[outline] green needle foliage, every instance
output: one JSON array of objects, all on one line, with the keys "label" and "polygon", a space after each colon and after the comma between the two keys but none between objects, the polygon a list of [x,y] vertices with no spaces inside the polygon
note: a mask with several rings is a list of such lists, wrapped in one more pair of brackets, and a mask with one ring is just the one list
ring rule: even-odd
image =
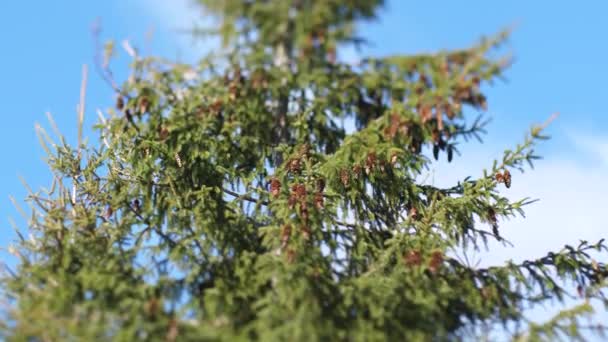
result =
[{"label": "green needle foliage", "polygon": [[[604,242],[582,242],[534,260],[483,268],[461,261],[458,254],[486,246],[491,239],[506,244],[498,222],[521,213],[530,200],[511,201],[502,194],[518,178],[511,172],[524,169],[535,159],[534,146],[541,139],[543,126],[535,126],[520,145],[506,152],[477,178],[468,178],[447,189],[426,184],[423,180],[434,160],[458,157],[457,143],[483,133],[483,120],[471,120],[470,111],[485,111],[487,101],[480,87],[500,77],[510,60],[491,58],[491,51],[508,37],[505,32],[466,49],[428,54],[366,58],[356,65],[336,59],[338,49],[364,43],[356,34],[356,22],[374,18],[383,0],[198,0],[204,11],[218,20],[212,29],[195,29],[195,34],[220,36],[224,49],[206,56],[193,66],[133,55],[132,73],[122,85],[113,81],[104,61],[98,67],[117,92],[116,108],[100,114],[98,144],[89,145],[80,138],[77,147],[39,132],[54,176],[53,187],[30,194],[33,211],[28,226],[29,239],[22,236],[10,250],[21,259],[15,271],[1,279],[7,300],[0,329],[4,339],[18,341],[86,341],[109,340],[225,341],[244,340],[275,341],[438,341],[489,337],[493,332],[519,340],[581,339],[586,328],[602,333],[603,326],[587,325],[580,319],[592,312],[593,300],[605,301],[601,291],[606,285],[607,265],[593,260],[608,250]],[[579,304],[543,324],[527,320],[528,307],[579,298]],[[106,45],[106,56],[112,56],[112,44]],[[353,128],[346,131],[343,122],[354,122]]]}]

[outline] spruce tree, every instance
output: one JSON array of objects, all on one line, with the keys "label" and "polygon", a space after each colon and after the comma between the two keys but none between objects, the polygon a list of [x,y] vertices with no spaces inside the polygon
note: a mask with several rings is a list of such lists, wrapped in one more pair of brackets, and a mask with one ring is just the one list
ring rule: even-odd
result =
[{"label": "spruce tree", "polygon": [[[9,299],[0,328],[3,338],[16,341],[133,340],[202,341],[256,340],[261,341],[377,341],[456,340],[487,336],[488,329],[498,329],[498,336],[534,340],[581,337],[585,323],[579,319],[592,311],[594,299],[602,300],[608,266],[592,258],[608,251],[604,242],[578,242],[537,259],[482,268],[460,261],[457,252],[485,247],[491,239],[506,244],[499,222],[521,213],[528,200],[510,201],[503,192],[536,157],[534,145],[544,138],[543,125],[533,127],[523,142],[488,164],[488,168],[445,189],[422,181],[435,160],[458,158],[457,144],[483,133],[483,121],[474,118],[488,106],[481,86],[500,77],[510,62],[491,53],[507,36],[506,31],[463,50],[366,58],[355,64],[337,59],[340,49],[365,43],[355,30],[358,22],[375,18],[383,0],[199,0],[202,10],[216,18],[212,28],[198,28],[193,32],[221,37],[222,49],[204,56],[196,66],[133,54],[132,72],[123,82],[115,80],[104,62],[97,65],[116,92],[116,107],[99,113],[98,143],[88,144],[80,137],[75,146],[40,131],[54,179],[51,188],[30,193],[33,215],[11,251],[20,258],[16,271],[2,278],[2,289]],[[528,307],[578,297],[581,304],[564,311],[547,323],[530,322],[525,314]],[[603,326],[587,326],[601,333]],[[81,124],[85,109],[81,102]]]}]

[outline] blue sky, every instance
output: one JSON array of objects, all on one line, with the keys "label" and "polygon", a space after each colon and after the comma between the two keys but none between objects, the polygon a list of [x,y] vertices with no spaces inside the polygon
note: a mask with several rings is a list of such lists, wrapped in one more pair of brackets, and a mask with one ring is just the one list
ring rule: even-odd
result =
[{"label": "blue sky", "polygon": [[[514,54],[516,62],[506,74],[508,82],[498,82],[489,89],[489,114],[493,119],[486,142],[482,145],[473,142],[462,150],[466,153],[448,168],[440,163],[433,171],[433,182],[447,184],[468,175],[476,176],[507,148],[522,140],[524,132],[534,123],[541,123],[557,110],[561,117],[548,129],[553,139],[543,144],[538,151],[545,157],[532,172],[514,175],[513,186],[506,194],[514,199],[529,196],[542,199],[528,209],[526,219],[517,219],[502,223],[504,233],[516,246],[483,254],[487,263],[537,256],[568,243],[575,243],[578,238],[598,239],[608,232],[603,214],[605,210],[604,198],[608,190],[608,126],[606,98],[608,91],[606,63],[608,52],[605,36],[608,32],[608,1],[557,2],[511,1],[506,5],[491,5],[486,1],[404,1],[392,0],[381,14],[379,21],[361,26],[360,33],[374,43],[363,54],[385,54],[430,51],[446,48],[460,48],[476,42],[481,35],[488,35],[516,23],[516,30],[503,50]],[[88,1],[68,0],[46,1],[23,0],[19,1],[0,1],[0,41],[4,45],[0,60],[0,98],[2,102],[0,114],[6,128],[0,136],[0,153],[4,165],[0,170],[0,246],[6,246],[16,237],[7,221],[10,216],[23,223],[9,200],[9,194],[20,200],[27,195],[16,176],[23,175],[34,189],[50,184],[50,175],[34,132],[34,123],[39,122],[47,126],[45,112],[51,112],[62,130],[73,139],[76,131],[76,106],[78,102],[82,64],[92,65],[94,43],[89,29],[97,17],[102,19],[103,39],[129,40],[149,53],[193,61],[206,44],[192,46],[192,40],[176,31],[189,27],[197,15],[185,0],[118,0]],[[91,71],[87,95],[87,122],[89,126],[95,121],[97,108],[104,109],[112,105],[112,91]],[[124,62],[115,69],[116,75],[125,74]],[[10,260],[6,252],[0,250],[0,260]],[[153,32],[151,41],[146,39],[147,32]],[[356,58],[350,52],[344,58]]]}]

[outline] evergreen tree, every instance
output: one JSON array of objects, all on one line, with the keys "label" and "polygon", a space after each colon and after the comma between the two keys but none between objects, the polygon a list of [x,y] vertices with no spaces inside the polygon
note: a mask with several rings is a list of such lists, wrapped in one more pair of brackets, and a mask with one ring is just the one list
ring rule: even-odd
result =
[{"label": "evergreen tree", "polygon": [[[483,247],[490,239],[505,243],[498,221],[520,214],[529,200],[509,201],[503,191],[518,179],[514,174],[536,159],[533,149],[545,126],[534,126],[523,142],[489,165],[479,178],[467,178],[447,189],[425,184],[422,179],[435,159],[458,157],[457,143],[483,132],[482,120],[470,120],[471,112],[486,110],[486,99],[479,86],[500,77],[509,59],[493,59],[489,53],[507,37],[506,32],[466,49],[428,54],[366,58],[356,65],[336,59],[338,48],[364,43],[354,30],[358,21],[374,18],[383,0],[198,0],[203,10],[218,19],[215,29],[198,29],[194,32],[222,37],[223,49],[202,58],[196,66],[134,55],[132,73],[124,83],[115,82],[103,61],[99,68],[117,93],[116,107],[100,114],[98,144],[88,145],[80,138],[76,147],[40,132],[54,177],[53,185],[29,196],[34,211],[28,226],[29,238],[21,237],[12,250],[21,259],[14,273],[2,278],[2,288],[10,300],[0,330],[8,341],[136,340],[203,341],[227,340],[292,341],[454,340],[486,336],[490,328],[517,339],[538,340],[582,336],[582,317],[592,312],[592,299],[602,300],[608,266],[593,259],[594,254],[607,252],[606,244],[582,242],[534,260],[482,268],[458,260],[458,252]],[[527,321],[526,308],[575,296],[583,303],[542,324]],[[352,131],[344,128],[343,121],[355,122]]]}]

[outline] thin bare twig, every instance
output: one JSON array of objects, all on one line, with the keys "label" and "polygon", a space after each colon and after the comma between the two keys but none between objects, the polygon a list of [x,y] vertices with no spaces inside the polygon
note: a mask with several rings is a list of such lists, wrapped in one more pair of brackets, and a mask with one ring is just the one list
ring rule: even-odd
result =
[{"label": "thin bare twig", "polygon": [[114,79],[112,73],[107,66],[104,65],[100,52],[102,49],[100,45],[99,37],[101,32],[101,25],[98,19],[93,25],[92,29],[92,33],[95,44],[94,64],[96,68],[98,73],[104,80],[116,93],[129,98],[129,96],[122,91]]},{"label": "thin bare twig", "polygon": [[88,74],[88,66],[85,64],[82,69],[82,80],[80,92],[80,102],[78,108],[78,142],[79,154],[82,145],[83,131],[84,119],[86,100],[86,90]]}]

